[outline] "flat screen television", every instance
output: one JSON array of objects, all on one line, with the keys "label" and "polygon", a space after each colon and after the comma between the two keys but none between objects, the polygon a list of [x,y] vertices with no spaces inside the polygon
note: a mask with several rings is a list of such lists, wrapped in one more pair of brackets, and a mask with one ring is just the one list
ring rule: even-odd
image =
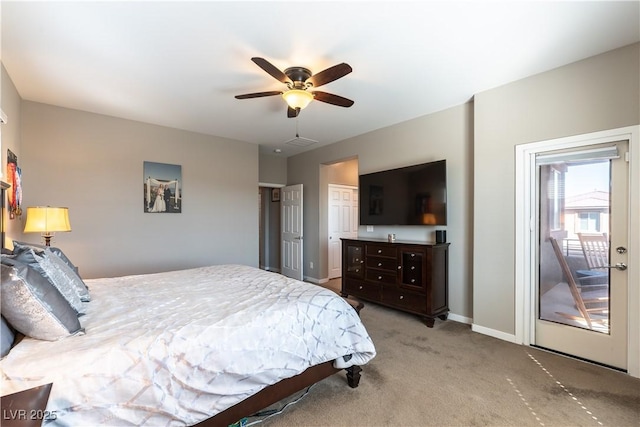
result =
[{"label": "flat screen television", "polygon": [[447,225],[447,193],[446,160],[440,160],[401,168],[359,175],[360,225]]}]

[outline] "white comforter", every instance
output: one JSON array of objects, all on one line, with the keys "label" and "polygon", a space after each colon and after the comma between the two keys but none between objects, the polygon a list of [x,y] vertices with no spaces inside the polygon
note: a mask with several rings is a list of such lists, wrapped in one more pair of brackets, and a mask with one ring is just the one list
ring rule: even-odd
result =
[{"label": "white comforter", "polygon": [[[120,425],[190,425],[207,418],[237,403],[268,385],[301,372],[310,366],[334,359],[336,368],[365,364],[375,356],[375,348],[356,312],[340,297],[326,289],[246,266],[226,265],[155,274],[88,280],[92,301],[87,303],[87,313],[79,319],[87,334],[52,342],[25,339],[0,362],[2,373],[2,395],[50,382],[54,383],[46,411],[55,414],[57,424],[75,426]],[[343,355],[353,355],[347,362]]]}]

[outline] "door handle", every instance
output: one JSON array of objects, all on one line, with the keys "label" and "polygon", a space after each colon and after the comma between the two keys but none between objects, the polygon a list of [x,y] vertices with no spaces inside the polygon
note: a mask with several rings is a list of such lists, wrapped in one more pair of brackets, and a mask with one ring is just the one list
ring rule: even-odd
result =
[{"label": "door handle", "polygon": [[622,262],[620,262],[613,265],[608,265],[599,267],[597,268],[617,269],[621,271],[623,271],[627,269],[628,268],[626,264]]},{"label": "door handle", "polygon": [[[302,240],[302,236],[298,236],[296,237],[293,238],[297,240]],[[625,267],[626,269],[626,266]]]}]

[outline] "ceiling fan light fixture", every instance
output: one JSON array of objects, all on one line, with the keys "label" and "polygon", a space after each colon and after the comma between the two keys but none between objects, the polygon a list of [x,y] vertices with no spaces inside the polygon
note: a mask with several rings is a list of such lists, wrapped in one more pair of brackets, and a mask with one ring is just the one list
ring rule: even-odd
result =
[{"label": "ceiling fan light fixture", "polygon": [[308,106],[308,104],[312,101],[314,97],[312,93],[304,90],[296,89],[292,89],[283,93],[282,96],[283,98],[290,108],[295,109],[299,109],[301,110]]}]

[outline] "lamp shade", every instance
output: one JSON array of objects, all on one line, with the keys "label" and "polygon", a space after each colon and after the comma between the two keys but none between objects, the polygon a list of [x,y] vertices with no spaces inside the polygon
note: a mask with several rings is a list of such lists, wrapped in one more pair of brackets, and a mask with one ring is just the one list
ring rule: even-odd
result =
[{"label": "lamp shade", "polygon": [[313,94],[307,91],[298,89],[293,89],[283,93],[282,96],[289,106],[294,109],[304,109],[314,98]]},{"label": "lamp shade", "polygon": [[24,231],[26,233],[33,232],[48,233],[62,231],[71,231],[71,229],[68,212],[68,208],[64,207],[27,207],[27,216]]}]

